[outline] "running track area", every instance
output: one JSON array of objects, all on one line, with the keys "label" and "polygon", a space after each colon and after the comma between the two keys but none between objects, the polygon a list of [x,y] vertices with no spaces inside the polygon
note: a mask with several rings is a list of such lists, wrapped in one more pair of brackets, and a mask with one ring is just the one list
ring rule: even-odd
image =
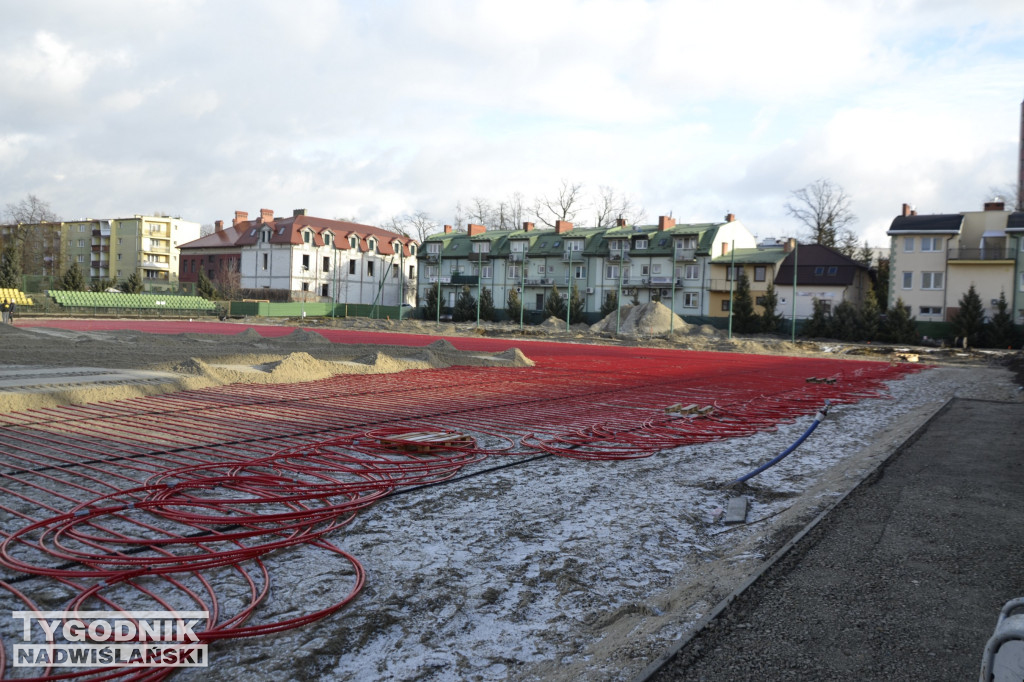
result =
[{"label": "running track area", "polygon": [[[0,610],[111,609],[205,611],[211,616],[197,629],[201,642],[266,635],[337,614],[359,593],[366,577],[358,560],[344,550],[344,527],[362,509],[399,490],[441,483],[472,470],[471,465],[528,465],[533,458],[557,456],[586,461],[638,458],[693,444],[751,435],[815,412],[829,399],[834,405],[887,396],[885,383],[922,368],[877,362],[779,357],[499,339],[448,337],[458,350],[496,352],[517,346],[537,364],[532,368],[457,367],[379,375],[342,375],[326,380],[284,385],[236,385],[82,406],[69,406],[0,415],[4,436],[0,446]],[[337,564],[346,589],[313,595],[298,604],[272,604],[273,556],[283,552],[317,552]],[[239,334],[248,327],[226,323],[105,320],[22,322],[18,326],[45,326],[84,331],[127,329],[155,333]],[[29,668],[18,672],[64,679],[161,680],[171,668],[129,668],[72,672],[70,668]],[[315,329],[334,343],[427,346],[441,336]],[[409,444],[410,433],[446,433],[443,446],[424,448]],[[11,673],[12,640],[0,647],[0,676]],[[290,334],[293,327],[253,326],[264,338]],[[20,639],[20,631],[3,629],[4,640]]]}]

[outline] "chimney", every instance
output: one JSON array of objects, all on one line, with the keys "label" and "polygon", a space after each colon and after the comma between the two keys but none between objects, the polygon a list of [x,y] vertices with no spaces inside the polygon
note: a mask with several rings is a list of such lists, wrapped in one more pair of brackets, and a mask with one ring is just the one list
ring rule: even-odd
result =
[{"label": "chimney", "polygon": [[235,211],[235,216],[233,222],[233,226],[237,225],[248,220],[248,213],[244,211]]},{"label": "chimney", "polygon": [[469,223],[467,229],[468,233],[470,237],[482,234],[486,231],[486,227],[482,225]]},{"label": "chimney", "polygon": [[294,209],[293,212],[293,217],[306,216],[307,214],[307,210],[303,208],[304,209]]},{"label": "chimney", "polygon": [[568,232],[573,229],[573,224],[570,222],[562,220],[557,220],[555,226],[555,232],[560,235]]},{"label": "chimney", "polygon": [[273,221],[273,210],[269,209],[264,209],[260,208],[260,217],[259,222],[264,225]]},{"label": "chimney", "polygon": [[617,219],[616,220],[616,227],[625,227],[626,225],[626,220],[623,218],[619,218]]},{"label": "chimney", "polygon": [[523,231],[524,231],[528,232],[533,230],[535,226],[533,222],[524,222],[523,225]]},{"label": "chimney", "polygon": [[659,218],[658,227],[659,231],[664,231],[668,230],[672,228],[676,225],[674,218],[667,216],[660,216]]},{"label": "chimney", "polygon": [[444,233],[447,234],[451,234],[453,229],[451,225],[446,224],[445,226],[444,224]]},{"label": "chimney", "polygon": [[731,213],[727,213],[725,217],[725,222],[729,223],[733,222],[737,219],[736,218],[735,214]]},{"label": "chimney", "polygon": [[219,220],[215,221],[215,232],[219,232],[223,231],[224,227],[224,221],[222,220]]},{"label": "chimney", "polygon": [[1003,211],[1005,207],[1005,203],[998,197],[995,197],[992,201],[984,203],[984,211]]},{"label": "chimney", "polygon": [[797,242],[795,238],[787,238],[784,244],[784,252],[789,253],[793,251],[796,247]]},{"label": "chimney", "polygon": [[907,203],[902,203],[902,216],[905,217],[912,215],[912,210],[911,205]]}]

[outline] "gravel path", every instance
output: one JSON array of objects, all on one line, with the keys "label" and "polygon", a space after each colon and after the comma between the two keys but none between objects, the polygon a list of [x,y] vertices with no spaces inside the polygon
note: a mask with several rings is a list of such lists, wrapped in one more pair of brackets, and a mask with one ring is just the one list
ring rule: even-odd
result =
[{"label": "gravel path", "polygon": [[681,650],[654,680],[976,680],[984,644],[992,634],[1000,606],[1024,591],[1024,461],[1019,444],[1024,433],[1024,404],[955,399],[911,446],[891,459],[874,480],[861,486],[716,620]]}]

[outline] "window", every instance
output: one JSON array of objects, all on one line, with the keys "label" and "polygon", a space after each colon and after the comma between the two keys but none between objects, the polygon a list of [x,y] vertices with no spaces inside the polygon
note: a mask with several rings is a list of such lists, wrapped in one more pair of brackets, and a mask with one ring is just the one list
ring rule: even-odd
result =
[{"label": "window", "polygon": [[398,264],[392,264],[392,277],[396,279],[399,277],[400,273]]},{"label": "window", "polygon": [[766,303],[766,296],[757,296],[755,299],[755,305],[759,306],[764,307]]},{"label": "window", "polygon": [[910,253],[914,251],[914,237],[904,237],[904,252]]},{"label": "window", "polygon": [[415,256],[417,251],[417,248],[415,244],[410,244],[409,247],[409,251],[411,256]]},{"label": "window", "polygon": [[634,244],[634,248],[638,250],[644,250],[648,248],[648,239],[637,239]]},{"label": "window", "polygon": [[572,251],[579,252],[583,250],[584,240],[566,240],[566,251]]},{"label": "window", "polygon": [[471,249],[473,253],[485,254],[489,252],[490,242],[473,242]]},{"label": "window", "polygon": [[721,302],[721,311],[726,312],[730,311],[730,305],[731,301],[728,299],[726,299]]},{"label": "window", "polygon": [[516,280],[522,277],[521,266],[517,265],[508,265],[506,271],[506,278]]},{"label": "window", "polygon": [[925,237],[921,239],[921,252],[937,252],[942,250],[941,238],[937,237]]},{"label": "window", "polygon": [[545,275],[546,273],[546,269],[545,265],[538,265],[537,268],[537,274],[540,275]]},{"label": "window", "polygon": [[692,250],[697,248],[697,238],[694,234],[690,236],[685,236],[676,242],[677,249],[684,250]]},{"label": "window", "polygon": [[943,289],[944,281],[944,272],[921,272],[921,289],[928,289],[939,290]]},{"label": "window", "polygon": [[355,236],[350,236],[349,241],[350,248],[356,248],[358,240]]},{"label": "window", "polygon": [[332,241],[332,237],[331,233],[324,233],[323,237],[324,239],[324,244],[328,246],[330,246]]},{"label": "window", "polygon": [[766,266],[754,266],[754,281],[759,282],[764,282],[766,279]]},{"label": "window", "polygon": [[326,273],[330,272],[331,268],[331,260],[329,256],[322,257],[322,271]]},{"label": "window", "polygon": [[689,308],[694,308],[698,306],[699,302],[699,295],[695,292],[688,292],[683,294],[683,306]]},{"label": "window", "polygon": [[522,253],[524,250],[524,242],[520,241],[514,241],[510,243],[510,251],[513,253]]},{"label": "window", "polygon": [[415,268],[414,264],[409,266],[408,274],[408,278],[410,279],[414,279],[415,277]]},{"label": "window", "polygon": [[574,279],[585,279],[587,275],[586,270],[586,266],[582,265],[577,265],[579,266],[574,266]]},{"label": "window", "polygon": [[935,306],[920,306],[919,310],[921,315],[941,315],[942,311],[941,307]]},{"label": "window", "polygon": [[321,296],[326,297],[330,296],[329,295],[329,287],[327,283],[321,285]]},{"label": "window", "polygon": [[733,280],[734,276],[738,278],[744,272],[742,266],[738,266],[734,267],[730,266],[731,267],[727,267],[727,281]]},{"label": "window", "polygon": [[260,243],[268,243],[270,236],[270,229],[265,229],[260,231]]},{"label": "window", "polygon": [[77,255],[76,259],[78,263],[84,263],[85,259],[84,255],[80,254],[78,255]]},{"label": "window", "polygon": [[912,289],[912,272],[902,272],[902,289]]},{"label": "window", "polygon": [[618,265],[612,265],[608,264],[606,267],[605,275],[606,279],[618,279],[620,275],[620,269]]},{"label": "window", "polygon": [[301,290],[305,292],[309,292],[309,282],[302,282],[301,286]]},{"label": "window", "polygon": [[[1024,291],[1024,272],[1021,272],[1020,275],[1019,289],[1020,291]],[[1024,243],[1024,240],[1022,240],[1022,243]]]},{"label": "window", "polygon": [[84,232],[86,227],[84,224],[80,224],[78,227],[78,231],[80,232]]},{"label": "window", "polygon": [[816,276],[820,276],[824,274],[824,266],[816,266],[814,270],[814,275]]},{"label": "window", "polygon": [[356,261],[354,260],[350,260],[349,263],[349,270],[348,274],[353,275],[357,274],[356,273]]},{"label": "window", "polygon": [[78,247],[84,247],[85,245],[85,241],[84,239],[80,239],[79,241],[78,239]]},{"label": "window", "polygon": [[304,254],[302,257],[302,270],[307,271],[310,269],[310,258],[308,254]]},{"label": "window", "polygon": [[429,278],[435,278],[438,274],[438,265],[426,265],[426,273]]},{"label": "window", "polygon": [[641,265],[641,276],[646,277],[650,275],[650,266],[648,265]]},{"label": "window", "polygon": [[303,241],[306,245],[311,243],[311,232],[307,230],[308,231],[303,231]]},{"label": "window", "polygon": [[[117,240],[117,245],[122,245],[124,239],[119,237]],[[1024,244],[1024,242],[1021,243]]]},{"label": "window", "polygon": [[374,276],[374,262],[372,261],[367,261],[366,267],[367,269],[367,274],[370,278]]},{"label": "window", "polygon": [[684,266],[684,278],[690,280],[694,280],[698,279],[699,275],[699,266],[694,264]]},{"label": "window", "polygon": [[122,254],[120,253],[118,253],[116,259],[116,260],[120,261],[122,257]]},{"label": "window", "polygon": [[830,276],[836,276],[837,274],[837,270],[838,270],[837,266],[829,266],[827,271],[827,275]]},{"label": "window", "polygon": [[262,253],[262,269],[264,270],[268,270],[269,254],[264,253],[263,255]]},{"label": "window", "polygon": [[[368,247],[370,251],[376,251],[376,241],[373,239],[368,239],[367,241]],[[368,273],[372,275],[372,272]]]},{"label": "window", "polygon": [[493,266],[489,265],[482,266],[480,276],[484,279],[492,279],[492,267]]}]

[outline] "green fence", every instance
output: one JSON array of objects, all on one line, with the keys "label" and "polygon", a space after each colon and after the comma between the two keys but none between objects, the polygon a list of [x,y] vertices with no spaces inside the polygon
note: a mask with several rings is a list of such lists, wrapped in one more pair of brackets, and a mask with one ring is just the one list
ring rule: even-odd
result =
[{"label": "green fence", "polygon": [[[399,308],[395,306],[375,306],[368,304],[360,304],[301,302],[280,303],[260,301],[230,301],[229,316],[283,317],[291,318],[312,317],[362,317],[398,320]],[[402,314],[404,318],[417,316],[416,309],[406,307]]]}]

